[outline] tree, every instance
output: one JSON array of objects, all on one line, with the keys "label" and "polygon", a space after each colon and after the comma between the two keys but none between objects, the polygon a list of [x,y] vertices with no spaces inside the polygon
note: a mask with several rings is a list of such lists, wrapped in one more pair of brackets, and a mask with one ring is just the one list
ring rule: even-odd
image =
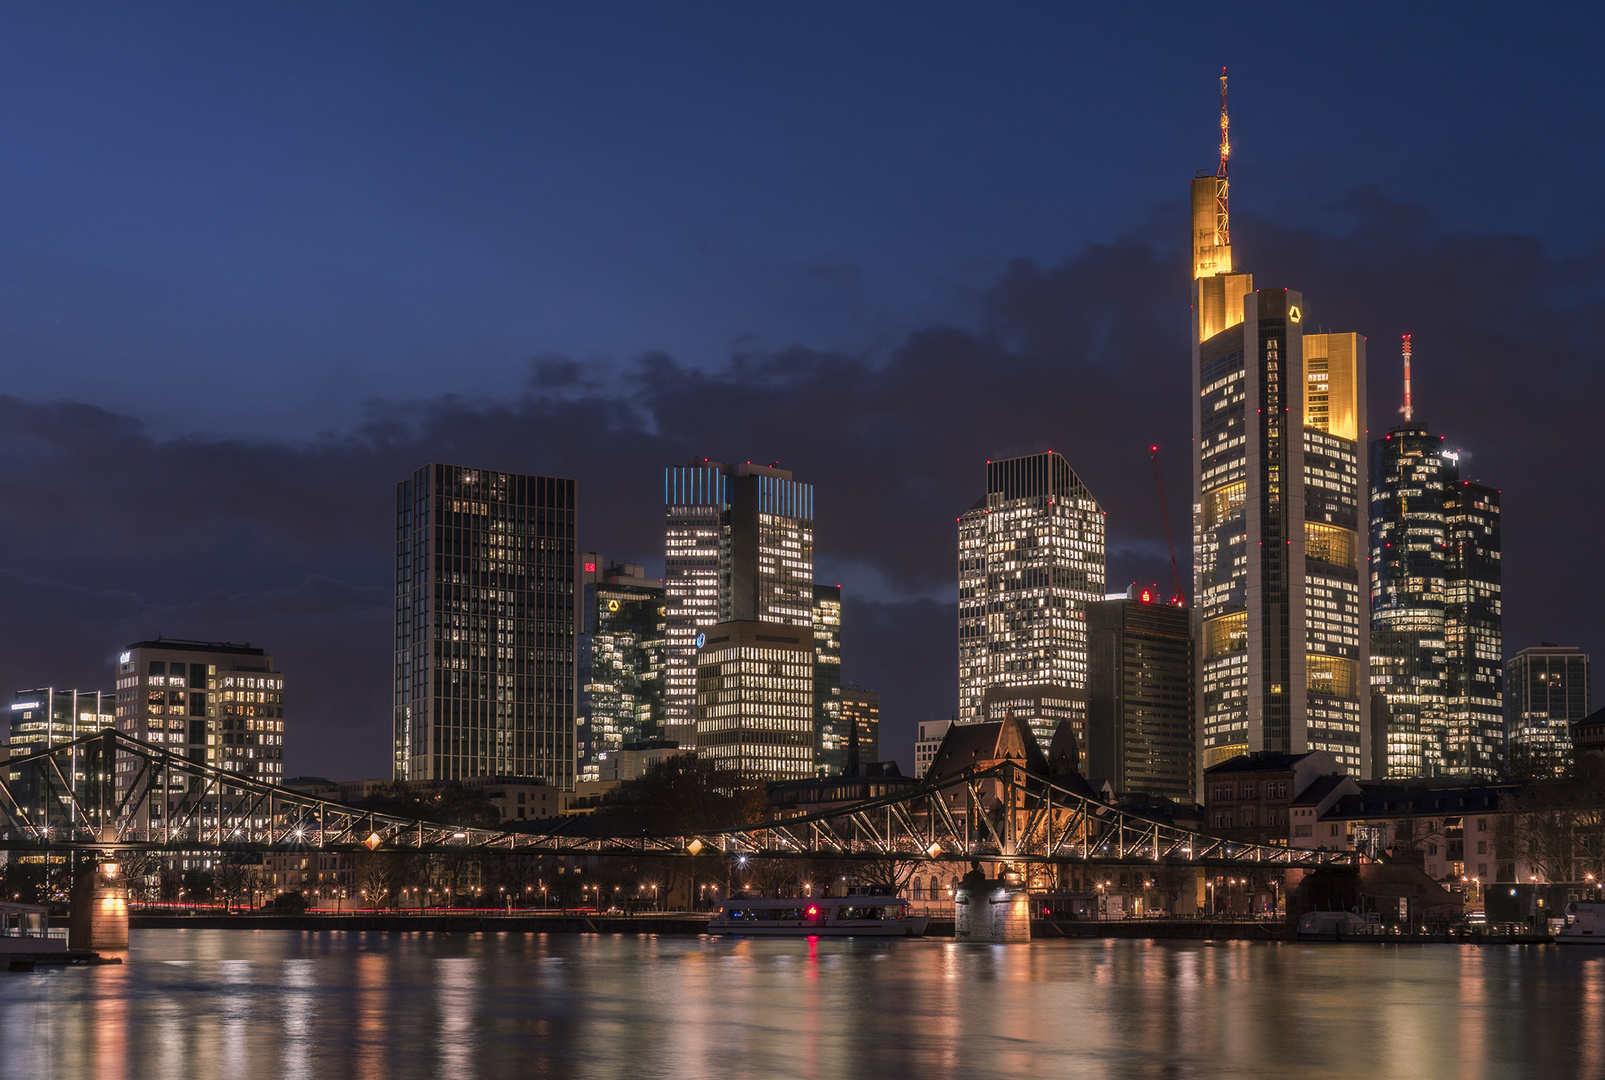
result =
[{"label": "tree", "polygon": [[446,825],[498,828],[502,823],[501,813],[482,790],[453,782],[417,791],[398,781],[375,788],[366,801],[366,808],[374,812],[402,818],[414,818]]},{"label": "tree", "polygon": [[594,818],[604,827],[629,835],[687,836],[756,824],[767,818],[769,807],[764,784],[746,774],[720,766],[712,760],[690,755],[675,755],[651,766],[641,778],[625,782],[606,795]]}]

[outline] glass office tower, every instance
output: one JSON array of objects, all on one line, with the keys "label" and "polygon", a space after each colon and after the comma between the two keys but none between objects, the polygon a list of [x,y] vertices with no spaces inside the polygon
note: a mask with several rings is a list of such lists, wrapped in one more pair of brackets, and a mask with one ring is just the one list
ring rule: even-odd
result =
[{"label": "glass office tower", "polygon": [[667,736],[685,746],[696,745],[696,636],[721,621],[755,621],[809,627],[813,624],[813,487],[795,480],[792,473],[775,465],[726,464],[698,458],[685,466],[670,466],[665,473],[665,591],[668,641],[665,700]]},{"label": "glass office tower", "polygon": [[1070,719],[1079,728],[1078,740],[1084,746],[1087,663],[1086,606],[1102,599],[1105,581],[1104,512],[1062,455],[1051,452],[987,463],[987,494],[958,519],[958,616],[960,723],[999,719],[1009,710],[1029,722],[1045,751],[1060,720]]},{"label": "glass office tower", "polygon": [[606,760],[629,744],[663,738],[664,724],[663,680],[666,648],[666,610],[662,583],[646,578],[643,566],[613,563],[599,572],[581,574],[588,579],[583,587],[584,624],[578,656],[581,705],[578,726],[578,778],[581,782],[602,780]]},{"label": "glass office tower", "polygon": [[576,486],[573,480],[431,463],[397,486],[394,768],[397,780],[456,780],[485,775],[535,777],[554,787],[572,789],[575,780],[576,664],[575,528]]},{"label": "glass office tower", "polygon": [[1243,753],[1262,750],[1295,753],[1324,749],[1354,776],[1371,770],[1369,668],[1369,595],[1359,567],[1366,527],[1365,340],[1355,333],[1306,333],[1304,296],[1290,289],[1254,289],[1252,275],[1235,272],[1225,216],[1225,175],[1201,175],[1192,182],[1193,250],[1194,537],[1198,720],[1201,770]]}]

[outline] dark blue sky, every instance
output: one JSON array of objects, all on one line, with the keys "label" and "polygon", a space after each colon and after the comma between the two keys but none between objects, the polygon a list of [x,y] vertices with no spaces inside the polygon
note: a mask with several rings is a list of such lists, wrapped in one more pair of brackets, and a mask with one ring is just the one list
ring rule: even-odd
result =
[{"label": "dark blue sky", "polygon": [[[149,634],[248,637],[280,654],[306,734],[287,745],[291,771],[377,774],[386,760],[389,484],[430,458],[578,477],[591,548],[652,560],[661,519],[651,496],[663,465],[691,454],[784,461],[820,485],[822,572],[849,587],[848,672],[887,693],[888,751],[906,760],[914,722],[951,711],[951,517],[978,493],[985,456],[1062,449],[1111,511],[1112,581],[1167,572],[1143,445],[1167,443],[1174,518],[1186,520],[1185,190],[1194,169],[1213,167],[1216,73],[1231,67],[1237,255],[1264,283],[1302,286],[1319,321],[1372,335],[1373,428],[1387,426],[1397,333],[1415,332],[1419,407],[1507,492],[1508,577],[1512,648],[1541,637],[1598,645],[1600,456],[1579,403],[1601,387],[1605,21],[1595,6],[1147,5],[1089,11],[1068,5],[621,5],[606,9],[376,3],[337,5],[13,5],[0,21],[0,538],[9,548],[0,674],[15,686],[107,682],[106,655]],[[731,420],[714,402],[771,416]]]}]

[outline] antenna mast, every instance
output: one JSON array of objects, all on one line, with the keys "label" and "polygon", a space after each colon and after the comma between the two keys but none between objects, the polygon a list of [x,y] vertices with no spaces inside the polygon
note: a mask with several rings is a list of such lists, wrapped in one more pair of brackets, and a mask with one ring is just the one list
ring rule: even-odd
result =
[{"label": "antenna mast", "polygon": [[1413,415],[1411,383],[1411,361],[1412,347],[1410,334],[1403,334],[1402,339],[1402,347],[1404,378],[1404,395],[1402,412],[1407,423],[1411,422]]},{"label": "antenna mast", "polygon": [[1216,197],[1216,246],[1230,247],[1228,183],[1228,162],[1230,149],[1226,67],[1223,66],[1220,81],[1220,156],[1217,174],[1218,181]]}]

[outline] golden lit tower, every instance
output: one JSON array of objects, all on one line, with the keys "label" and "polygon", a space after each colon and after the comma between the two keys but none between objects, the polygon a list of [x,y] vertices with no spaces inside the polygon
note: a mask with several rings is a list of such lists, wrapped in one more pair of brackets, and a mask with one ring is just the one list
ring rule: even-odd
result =
[{"label": "golden lit tower", "polygon": [[1360,538],[1366,534],[1364,338],[1357,334],[1305,334],[1304,296],[1288,289],[1254,289],[1252,275],[1234,272],[1230,244],[1227,167],[1229,144],[1223,69],[1220,163],[1215,175],[1201,172],[1191,183],[1194,262],[1192,375],[1194,400],[1194,533],[1199,769],[1251,751],[1328,751],[1352,775],[1370,776],[1368,599]]}]

